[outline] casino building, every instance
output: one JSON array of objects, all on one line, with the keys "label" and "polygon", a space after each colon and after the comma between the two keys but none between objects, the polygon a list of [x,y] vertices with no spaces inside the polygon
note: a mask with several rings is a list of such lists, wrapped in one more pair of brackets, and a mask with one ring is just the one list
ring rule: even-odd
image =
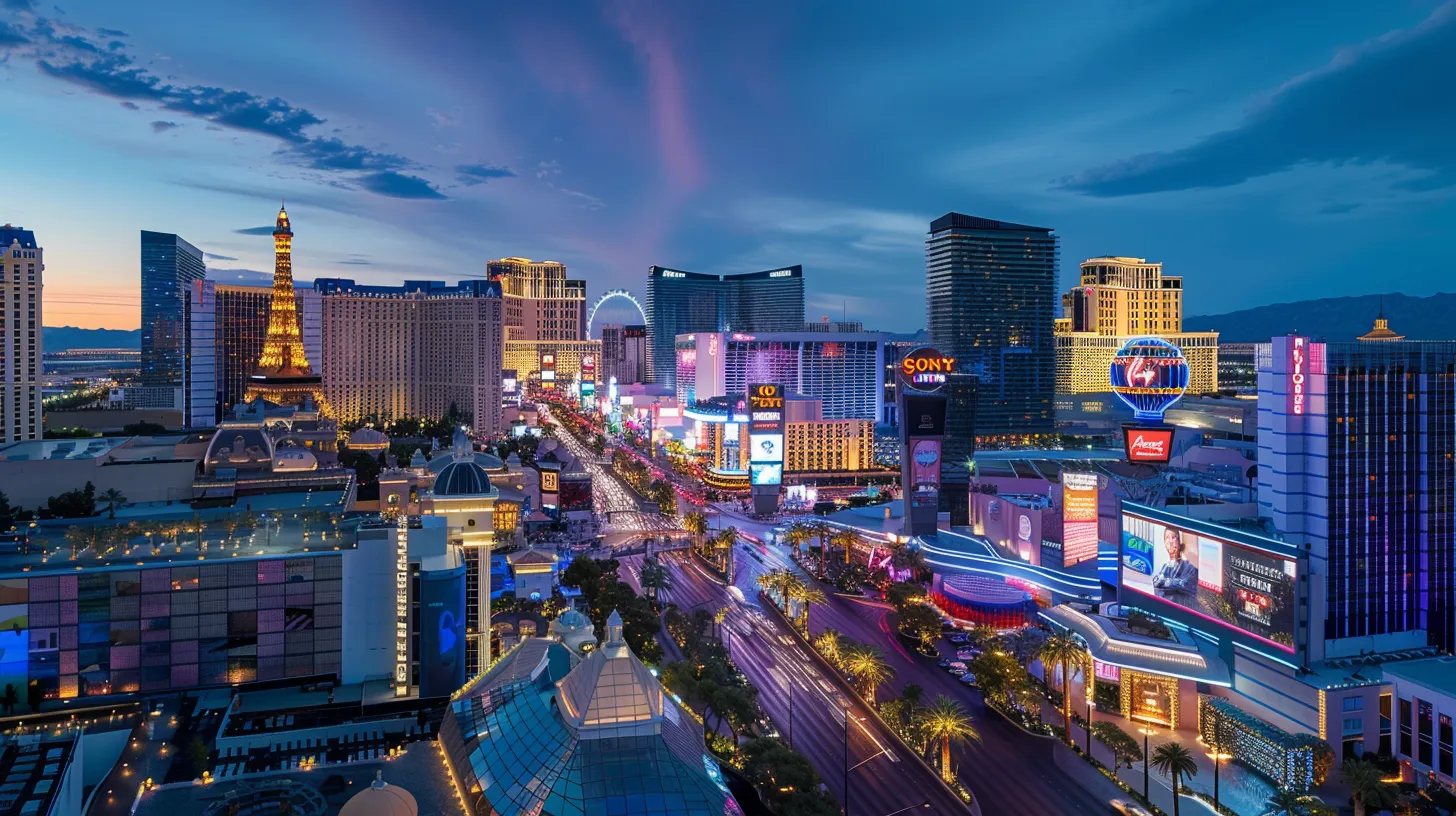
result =
[{"label": "casino building", "polygon": [[685,406],[729,395],[743,394],[750,383],[767,382],[783,384],[787,391],[820,400],[823,419],[877,421],[883,412],[883,375],[885,335],[873,333],[808,332],[804,331],[744,333],[719,331],[677,335],[675,348],[676,390],[679,403]]}]

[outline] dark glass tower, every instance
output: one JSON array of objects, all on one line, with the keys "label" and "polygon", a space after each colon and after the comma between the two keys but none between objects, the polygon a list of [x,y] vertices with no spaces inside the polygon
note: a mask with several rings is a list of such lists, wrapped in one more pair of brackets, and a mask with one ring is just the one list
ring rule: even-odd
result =
[{"label": "dark glass tower", "polygon": [[979,437],[1045,435],[1053,431],[1054,360],[1053,327],[1058,252],[1057,239],[1050,229],[950,213],[932,222],[927,243],[927,317],[932,346],[955,359],[958,370],[978,377],[975,432]]},{"label": "dark glass tower", "polygon": [[162,387],[183,387],[187,370],[191,283],[206,278],[202,252],[175,234],[141,231],[141,340],[140,381],[143,386]]},{"label": "dark glass tower", "polygon": [[1429,643],[1449,652],[1456,648],[1456,516],[1456,461],[1456,342],[1343,342],[1327,344],[1329,515],[1325,639],[1360,638],[1426,629]]},{"label": "dark glass tower", "polygon": [[672,387],[676,385],[675,337],[679,334],[716,331],[761,332],[802,330],[804,322],[804,295],[802,266],[795,265],[762,272],[723,276],[703,274],[652,266],[649,270],[646,293],[646,310],[651,382]]},{"label": "dark glass tower", "polygon": [[804,326],[805,301],[802,266],[797,265],[774,270],[744,274],[723,276],[721,295],[723,303],[721,329],[739,332],[764,332],[801,331]]}]

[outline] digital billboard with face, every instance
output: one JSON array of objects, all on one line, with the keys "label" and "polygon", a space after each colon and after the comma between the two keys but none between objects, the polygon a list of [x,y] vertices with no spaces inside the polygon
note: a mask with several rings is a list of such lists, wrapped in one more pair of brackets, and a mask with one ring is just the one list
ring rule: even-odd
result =
[{"label": "digital billboard with face", "polygon": [[[1144,517],[1128,511],[1122,515],[1121,588],[1160,599],[1209,620],[1228,626],[1291,653],[1295,651],[1294,642],[1297,594],[1297,562],[1291,557]],[[1135,602],[1124,596],[1124,602]]]}]

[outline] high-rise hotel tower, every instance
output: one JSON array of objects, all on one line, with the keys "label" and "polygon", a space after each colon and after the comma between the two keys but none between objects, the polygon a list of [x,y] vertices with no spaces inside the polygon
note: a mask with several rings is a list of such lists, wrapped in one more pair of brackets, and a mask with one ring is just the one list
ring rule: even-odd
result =
[{"label": "high-rise hotel tower", "polygon": [[42,399],[41,380],[42,340],[42,293],[43,253],[37,242],[33,232],[7,223],[0,227],[0,287],[0,366],[3,370],[4,381],[0,391],[0,421],[4,424],[3,439],[5,443],[42,438]]}]

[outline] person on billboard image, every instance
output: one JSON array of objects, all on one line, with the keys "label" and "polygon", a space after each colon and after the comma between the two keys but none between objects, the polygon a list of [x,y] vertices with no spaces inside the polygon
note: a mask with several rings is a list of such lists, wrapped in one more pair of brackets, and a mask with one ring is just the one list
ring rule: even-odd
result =
[{"label": "person on billboard image", "polygon": [[1163,542],[1168,559],[1159,569],[1154,577],[1153,584],[1156,596],[1185,607],[1194,608],[1198,589],[1198,568],[1184,557],[1186,547],[1179,530],[1170,527],[1164,529]]}]

